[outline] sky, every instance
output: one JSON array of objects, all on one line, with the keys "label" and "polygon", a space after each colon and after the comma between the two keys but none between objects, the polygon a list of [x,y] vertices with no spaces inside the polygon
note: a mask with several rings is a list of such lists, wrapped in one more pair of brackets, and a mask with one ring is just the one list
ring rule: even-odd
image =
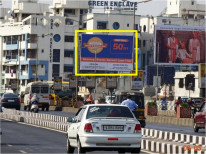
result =
[{"label": "sky", "polygon": [[[165,9],[167,4],[167,0],[153,0],[150,2],[138,4],[137,10],[138,9],[135,14],[142,15],[149,15],[156,16],[160,15],[161,12]],[[11,0],[1,0],[0,1],[2,1],[3,5],[0,7],[5,7],[10,8],[11,6]],[[47,3],[51,4],[52,2],[52,0],[39,0],[40,3]],[[197,0],[198,3],[202,4],[206,3],[206,0]],[[135,0],[136,2],[141,1],[143,0]],[[99,9],[98,11],[103,11],[103,9]],[[133,0],[129,0],[130,2],[135,1]],[[122,0],[118,0],[116,1],[120,1]],[[115,1],[117,0],[112,0]],[[111,0],[107,0],[109,1]]]}]

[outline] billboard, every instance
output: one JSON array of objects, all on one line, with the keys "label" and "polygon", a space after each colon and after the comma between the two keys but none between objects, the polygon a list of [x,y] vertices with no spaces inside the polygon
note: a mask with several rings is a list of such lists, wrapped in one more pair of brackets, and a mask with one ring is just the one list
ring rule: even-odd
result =
[{"label": "billboard", "polygon": [[205,63],[203,64],[199,64],[199,76],[198,74],[199,78],[199,88],[206,88],[206,64]]},{"label": "billboard", "polygon": [[131,79],[132,83],[131,81],[131,89],[134,90],[142,90],[143,88],[143,70],[138,70],[138,76],[132,76]]},{"label": "billboard", "polygon": [[133,47],[133,37],[131,36],[106,35],[105,35],[104,35],[82,34],[81,54],[80,63],[80,70],[91,70],[96,71],[94,70],[110,71],[129,72],[133,69],[132,65]]},{"label": "billboard", "polygon": [[206,37],[205,27],[193,27],[187,26],[165,25],[158,25],[156,26],[155,27],[155,37],[154,50],[155,48],[154,55],[155,53],[154,59],[155,63],[159,64],[172,65],[176,64],[177,65],[197,65],[200,63],[204,63],[206,54],[205,51],[206,47],[205,42],[206,40],[205,35]]}]

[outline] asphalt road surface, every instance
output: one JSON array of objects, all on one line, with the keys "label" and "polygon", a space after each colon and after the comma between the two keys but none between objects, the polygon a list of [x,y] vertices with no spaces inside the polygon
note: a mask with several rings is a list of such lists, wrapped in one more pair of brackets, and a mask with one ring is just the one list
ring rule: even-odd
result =
[{"label": "asphalt road surface", "polygon": [[[15,122],[3,120],[1,120],[1,127],[2,129],[0,153],[39,153],[58,153],[58,154],[62,153],[66,153],[66,134],[59,132],[42,128],[27,125]],[[107,152],[101,151],[97,151],[88,153],[108,153],[106,154],[114,153],[118,153],[111,151]],[[75,150],[75,153],[77,153],[77,150]],[[142,154],[147,152],[141,152]]]}]

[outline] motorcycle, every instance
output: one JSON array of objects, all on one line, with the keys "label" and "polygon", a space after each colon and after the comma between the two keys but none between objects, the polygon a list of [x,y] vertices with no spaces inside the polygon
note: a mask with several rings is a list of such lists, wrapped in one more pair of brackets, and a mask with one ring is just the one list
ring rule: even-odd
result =
[{"label": "motorcycle", "polygon": [[167,103],[161,103],[161,110],[167,110]]},{"label": "motorcycle", "polygon": [[31,103],[31,110],[30,108],[31,112],[38,113],[39,109],[38,105],[38,101],[35,101]]}]

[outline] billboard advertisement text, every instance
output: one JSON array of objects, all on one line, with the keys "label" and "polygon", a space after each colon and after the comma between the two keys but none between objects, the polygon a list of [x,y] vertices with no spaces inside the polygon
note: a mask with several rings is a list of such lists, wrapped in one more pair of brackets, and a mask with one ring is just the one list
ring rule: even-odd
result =
[{"label": "billboard advertisement text", "polygon": [[100,35],[82,34],[81,54],[80,63],[80,70],[96,70],[111,71],[130,72],[132,69],[132,61],[133,37],[131,36],[127,36],[107,35]]}]

